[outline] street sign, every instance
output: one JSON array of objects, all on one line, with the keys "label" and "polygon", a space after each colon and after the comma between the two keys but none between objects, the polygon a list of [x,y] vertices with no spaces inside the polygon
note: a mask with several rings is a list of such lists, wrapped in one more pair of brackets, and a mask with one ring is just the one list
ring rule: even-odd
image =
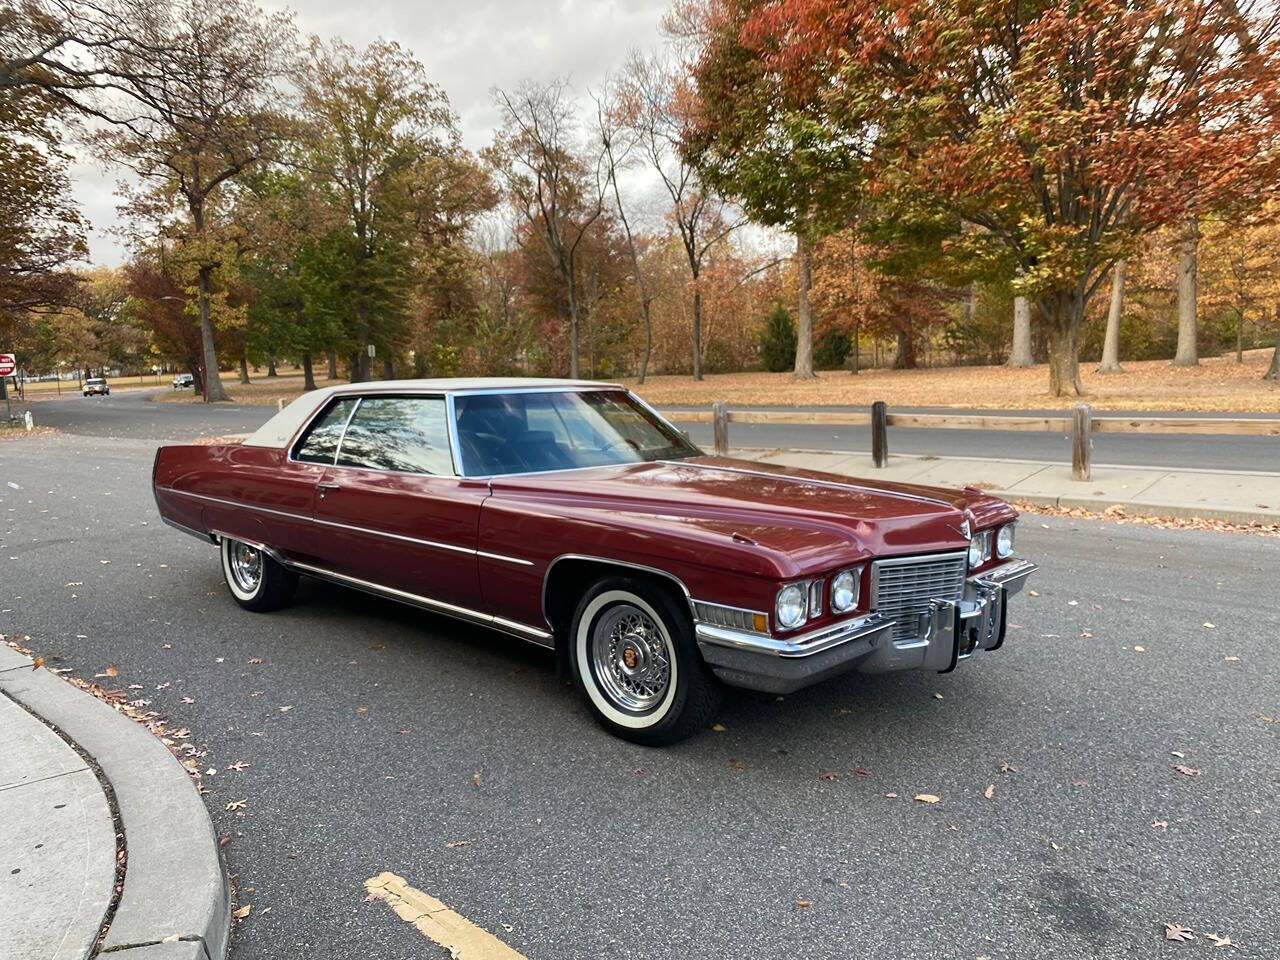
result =
[{"label": "street sign", "polygon": [[7,377],[13,375],[16,370],[16,362],[14,356],[10,354],[0,354],[0,377]]}]

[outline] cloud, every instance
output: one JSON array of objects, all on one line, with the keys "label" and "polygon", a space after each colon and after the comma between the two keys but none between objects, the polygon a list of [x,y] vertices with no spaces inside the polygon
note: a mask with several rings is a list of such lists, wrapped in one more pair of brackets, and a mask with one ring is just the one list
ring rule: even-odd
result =
[{"label": "cloud", "polygon": [[[380,38],[400,42],[424,63],[429,77],[443,88],[460,118],[464,144],[474,150],[489,144],[498,117],[489,93],[493,87],[511,88],[524,79],[547,80],[568,75],[580,96],[601,85],[608,73],[621,65],[631,47],[647,50],[663,44],[659,26],[668,0],[562,0],[556,3],[513,0],[436,0],[426,3],[403,0],[352,3],[348,0],[308,0],[292,7],[301,35],[337,36],[358,47]],[[125,256],[117,238],[109,232],[116,224],[115,171],[101,171],[87,161],[76,165],[73,193],[93,228],[90,238],[91,259],[97,264],[118,264]],[[283,9],[285,4],[265,3],[268,10]]]}]

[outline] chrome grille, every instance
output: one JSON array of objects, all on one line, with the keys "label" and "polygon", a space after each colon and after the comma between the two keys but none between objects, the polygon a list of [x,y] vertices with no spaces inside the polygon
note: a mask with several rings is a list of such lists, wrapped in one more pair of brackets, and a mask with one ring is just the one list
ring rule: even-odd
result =
[{"label": "chrome grille", "polygon": [[928,611],[930,601],[936,599],[957,602],[963,598],[966,571],[966,553],[958,552],[921,557],[899,558],[876,561],[872,563],[872,609],[896,620],[891,637],[896,642],[916,640],[924,631],[922,615]]}]

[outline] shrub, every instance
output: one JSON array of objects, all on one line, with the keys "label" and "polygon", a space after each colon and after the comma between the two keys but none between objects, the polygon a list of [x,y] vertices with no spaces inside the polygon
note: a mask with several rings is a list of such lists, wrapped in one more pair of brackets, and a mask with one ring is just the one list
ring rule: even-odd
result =
[{"label": "shrub", "polygon": [[773,372],[781,372],[794,368],[797,343],[797,338],[793,320],[790,314],[781,304],[777,304],[767,319],[765,328],[761,336],[760,348],[761,358],[766,370]]}]

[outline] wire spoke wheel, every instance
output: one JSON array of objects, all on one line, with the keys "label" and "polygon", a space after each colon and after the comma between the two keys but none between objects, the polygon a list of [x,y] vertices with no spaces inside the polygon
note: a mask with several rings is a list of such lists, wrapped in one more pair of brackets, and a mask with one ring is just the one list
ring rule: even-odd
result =
[{"label": "wire spoke wheel", "polygon": [[599,689],[615,707],[633,714],[650,712],[663,702],[671,682],[674,653],[670,639],[649,614],[631,603],[619,603],[609,608],[598,617],[591,634],[591,669]]},{"label": "wire spoke wheel", "polygon": [[261,551],[244,543],[236,542],[230,548],[230,571],[238,587],[248,595],[256,592],[261,581],[263,572],[263,559]]}]

